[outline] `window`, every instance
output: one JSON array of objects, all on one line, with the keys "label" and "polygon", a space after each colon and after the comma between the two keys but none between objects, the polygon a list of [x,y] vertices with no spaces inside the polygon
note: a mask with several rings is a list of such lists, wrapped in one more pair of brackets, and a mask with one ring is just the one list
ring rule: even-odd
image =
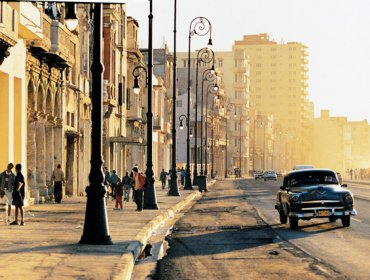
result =
[{"label": "window", "polygon": [[71,113],[71,126],[74,127],[75,119],[75,114],[73,113]]},{"label": "window", "polygon": [[130,110],[130,106],[131,104],[130,105],[131,100],[129,99],[131,99],[130,92],[130,88],[127,88],[126,91],[126,110]]},{"label": "window", "polygon": [[67,126],[70,126],[70,112],[67,112]]},{"label": "window", "polygon": [[182,107],[182,100],[176,100],[176,107]]},{"label": "window", "polygon": [[223,59],[218,59],[218,67],[222,68],[223,66]]}]

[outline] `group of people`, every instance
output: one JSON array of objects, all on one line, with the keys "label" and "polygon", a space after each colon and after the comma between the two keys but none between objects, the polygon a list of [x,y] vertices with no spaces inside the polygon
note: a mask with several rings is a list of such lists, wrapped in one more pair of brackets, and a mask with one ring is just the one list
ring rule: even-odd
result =
[{"label": "group of people", "polygon": [[[4,213],[5,222],[11,225],[18,225],[25,226],[24,217],[24,212],[23,210],[25,194],[25,182],[24,177],[21,171],[22,169],[21,164],[16,164],[15,169],[15,175],[13,171],[14,166],[13,163],[9,163],[6,170],[0,174],[0,211]],[[15,220],[11,223],[11,205],[15,206]],[[20,223],[18,223],[18,214],[20,214]]]},{"label": "group of people", "polygon": [[112,197],[112,200],[115,200],[115,208],[113,209],[122,210],[123,208],[123,201],[129,202],[130,198],[130,192],[133,188],[133,199],[137,206],[137,211],[142,211],[143,207],[143,194],[144,188],[146,184],[146,178],[144,174],[140,173],[137,166],[135,166],[130,174],[126,170],[126,174],[121,179],[114,169],[111,174],[107,168],[108,167],[104,167],[105,178],[104,182],[108,189],[108,196]]},{"label": "group of people", "polygon": [[[162,189],[165,189],[166,187],[166,183],[168,180],[168,185],[170,188],[171,184],[171,176],[172,172],[170,169],[168,173],[163,168],[160,174],[160,180],[162,185]],[[177,183],[183,187],[184,187],[185,183],[186,172],[183,166],[180,170],[180,168],[177,169],[177,178],[178,182]]]}]

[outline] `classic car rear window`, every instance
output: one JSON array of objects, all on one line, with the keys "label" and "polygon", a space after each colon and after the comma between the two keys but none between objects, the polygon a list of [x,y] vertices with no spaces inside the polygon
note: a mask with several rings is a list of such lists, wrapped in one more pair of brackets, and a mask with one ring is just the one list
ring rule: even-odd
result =
[{"label": "classic car rear window", "polygon": [[289,183],[290,187],[299,187],[312,185],[321,184],[338,184],[337,178],[333,172],[325,171],[304,171],[306,172],[301,172],[293,174],[290,174],[289,179]]}]

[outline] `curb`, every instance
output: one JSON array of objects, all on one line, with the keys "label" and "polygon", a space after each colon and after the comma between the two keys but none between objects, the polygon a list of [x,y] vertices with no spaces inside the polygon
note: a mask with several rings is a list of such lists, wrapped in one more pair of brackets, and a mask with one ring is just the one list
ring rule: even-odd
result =
[{"label": "curb", "polygon": [[[130,280],[134,268],[135,262],[141,253],[150,237],[152,236],[153,232],[168,220],[174,218],[176,213],[180,211],[193,200],[202,197],[202,193],[198,191],[194,191],[194,192],[188,195],[185,199],[181,201],[153,219],[139,231],[127,249],[128,252],[123,253],[119,266],[113,270],[112,275],[113,275],[112,279],[118,280],[119,279]],[[208,184],[210,185],[214,184],[215,179]]]}]

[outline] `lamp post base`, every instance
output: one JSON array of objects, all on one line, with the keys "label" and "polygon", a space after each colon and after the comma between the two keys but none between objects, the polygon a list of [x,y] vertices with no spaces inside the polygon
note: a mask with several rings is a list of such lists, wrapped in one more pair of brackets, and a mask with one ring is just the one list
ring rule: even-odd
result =
[{"label": "lamp post base", "polygon": [[106,207],[106,200],[105,196],[106,192],[106,187],[103,185],[99,186],[90,186],[86,187],[87,199],[84,229],[79,244],[106,245],[112,245],[113,243],[109,234],[108,225],[108,221]]},{"label": "lamp post base", "polygon": [[179,189],[177,183],[177,175],[173,176],[175,177],[171,176],[171,181],[170,188],[168,194],[170,196],[180,196]]},{"label": "lamp post base", "polygon": [[159,210],[159,207],[156,200],[154,185],[154,179],[152,182],[148,182],[148,184],[146,188],[144,190],[144,202],[143,209],[146,209]]},{"label": "lamp post base", "polygon": [[185,185],[184,189],[187,190],[193,190],[193,187],[192,187],[190,175],[187,175],[185,178]]}]

